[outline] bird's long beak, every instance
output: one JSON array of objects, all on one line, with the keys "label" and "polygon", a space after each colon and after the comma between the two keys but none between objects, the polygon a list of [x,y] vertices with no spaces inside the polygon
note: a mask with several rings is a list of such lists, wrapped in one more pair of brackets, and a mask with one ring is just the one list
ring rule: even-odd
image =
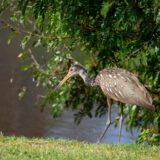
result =
[{"label": "bird's long beak", "polygon": [[68,79],[72,76],[69,72],[64,78],[58,85],[55,89],[54,91],[57,91]]}]

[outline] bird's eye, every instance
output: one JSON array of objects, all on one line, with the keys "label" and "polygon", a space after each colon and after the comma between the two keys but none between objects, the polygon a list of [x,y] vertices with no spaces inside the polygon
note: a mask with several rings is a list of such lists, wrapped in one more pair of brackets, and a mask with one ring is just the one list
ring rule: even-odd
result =
[{"label": "bird's eye", "polygon": [[70,69],[70,71],[73,71],[73,69]]}]

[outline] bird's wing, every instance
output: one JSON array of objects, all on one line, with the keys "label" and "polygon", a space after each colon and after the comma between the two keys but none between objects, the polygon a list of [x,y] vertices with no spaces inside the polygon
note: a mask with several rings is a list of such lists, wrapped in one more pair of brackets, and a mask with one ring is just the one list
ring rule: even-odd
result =
[{"label": "bird's wing", "polygon": [[104,93],[113,99],[124,103],[130,104],[134,104],[140,106],[141,106],[150,110],[155,110],[154,104],[153,106],[152,103],[152,99],[150,95],[146,89],[140,82],[137,77],[137,76],[125,70],[118,68],[110,68],[102,70],[98,75],[97,74],[96,80],[99,85]]},{"label": "bird's wing", "polygon": [[104,70],[103,72],[99,74],[99,80],[100,86],[103,91],[106,95],[108,95],[113,99],[117,100],[122,101],[123,98],[123,102],[127,99],[133,95],[133,91],[134,87],[130,84],[132,84],[130,79],[127,79],[127,77],[123,75],[126,75],[121,73],[124,73],[122,72],[113,72],[110,70]]},{"label": "bird's wing", "polygon": [[138,79],[135,75],[127,71],[129,73],[121,73],[121,76],[119,76],[119,84],[121,87],[125,87],[121,90],[122,89],[118,87],[119,91],[120,89],[125,99],[128,99],[126,100],[131,102],[130,103],[134,104],[136,101],[140,103],[140,102],[145,101],[147,102],[145,103],[152,104],[152,99],[150,95],[146,89],[143,85]]},{"label": "bird's wing", "polygon": [[141,84],[137,77],[133,76],[132,75],[131,79],[134,80],[135,83],[138,87],[144,94],[144,95],[146,98],[146,100],[147,98],[150,103],[151,105],[152,103],[152,99],[146,88],[145,88],[143,84]]},{"label": "bird's wing", "polygon": [[140,106],[149,104],[150,106],[152,103],[152,99],[149,94],[147,90],[145,88],[139,81],[136,75],[133,74],[125,70],[121,69],[116,69],[112,68],[112,69],[108,70],[110,69],[103,70],[99,75],[99,80],[100,86],[104,93],[109,96],[113,99],[120,101],[124,103],[140,105]]}]

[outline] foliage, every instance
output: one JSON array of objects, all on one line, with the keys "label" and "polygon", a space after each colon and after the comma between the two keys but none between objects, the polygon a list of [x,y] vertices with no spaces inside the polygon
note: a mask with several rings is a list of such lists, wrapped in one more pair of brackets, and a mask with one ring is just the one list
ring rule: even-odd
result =
[{"label": "foliage", "polygon": [[60,139],[58,140],[50,139],[34,138],[30,139],[32,138],[17,137],[19,138],[13,137],[8,137],[0,136],[0,159],[3,160],[14,160],[12,159],[21,160],[36,160],[34,159],[43,160],[45,159],[50,160],[74,160],[72,159],[81,160],[102,160],[106,159],[117,160],[133,160],[137,159],[146,160],[158,160],[160,157],[160,146],[139,145],[133,144],[126,145],[120,144],[113,145],[97,144],[88,144],[83,142],[79,142],[75,140],[69,141]]},{"label": "foliage", "polygon": [[141,143],[147,142],[149,144],[153,144],[160,145],[160,135],[154,133],[154,129],[145,129],[142,133],[141,131],[141,135],[140,133],[138,140],[137,141],[138,144],[143,144]]},{"label": "foliage", "polygon": [[[3,25],[11,29],[11,36],[8,42],[9,43],[15,34],[23,33],[24,37],[21,42],[21,46],[24,51],[17,56],[24,61],[28,59],[32,61],[30,65],[23,67],[24,71],[30,69],[33,75],[33,79],[38,86],[41,85],[48,88],[48,92],[44,101],[41,107],[43,109],[47,103],[51,104],[53,116],[60,116],[64,107],[69,107],[78,112],[75,115],[78,123],[86,114],[91,118],[94,110],[95,116],[102,116],[106,110],[106,101],[105,97],[98,88],[90,88],[84,85],[81,79],[78,78],[70,80],[67,85],[64,85],[56,94],[53,89],[67,72],[70,65],[74,63],[73,58],[79,61],[74,53],[75,49],[80,48],[79,57],[85,55],[83,63],[91,76],[95,76],[102,68],[114,66],[122,67],[139,75],[139,79],[145,84],[147,84],[150,91],[155,101],[156,109],[155,114],[144,109],[134,106],[126,105],[125,112],[127,128],[132,128],[136,126],[140,126],[142,130],[146,129],[152,125],[158,130],[157,134],[160,135],[160,111],[159,107],[160,103],[160,29],[160,2],[157,0],[143,0],[139,1],[133,0],[84,0],[86,1],[78,0],[18,0],[18,4],[16,0],[2,0],[0,11],[2,18],[4,13],[10,10],[9,22],[2,19],[0,20]],[[40,48],[45,46],[47,53],[42,54],[37,54],[34,48]]]}]

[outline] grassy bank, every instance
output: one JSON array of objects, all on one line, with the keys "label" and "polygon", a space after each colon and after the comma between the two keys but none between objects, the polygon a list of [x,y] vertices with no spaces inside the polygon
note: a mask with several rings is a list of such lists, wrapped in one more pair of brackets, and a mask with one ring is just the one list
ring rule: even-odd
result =
[{"label": "grassy bank", "polygon": [[8,137],[0,136],[0,160],[31,160],[29,159],[36,160],[90,160],[99,160],[103,159],[114,160],[112,159],[118,160],[122,159],[123,160],[131,160],[129,159],[138,160],[149,160],[153,159],[156,160],[160,160],[160,146],[147,146],[131,144],[130,145],[126,145],[118,144],[120,145],[90,144],[84,143],[76,141],[59,140],[47,139],[38,139],[34,138],[30,139],[22,137],[18,138],[14,137]]}]

